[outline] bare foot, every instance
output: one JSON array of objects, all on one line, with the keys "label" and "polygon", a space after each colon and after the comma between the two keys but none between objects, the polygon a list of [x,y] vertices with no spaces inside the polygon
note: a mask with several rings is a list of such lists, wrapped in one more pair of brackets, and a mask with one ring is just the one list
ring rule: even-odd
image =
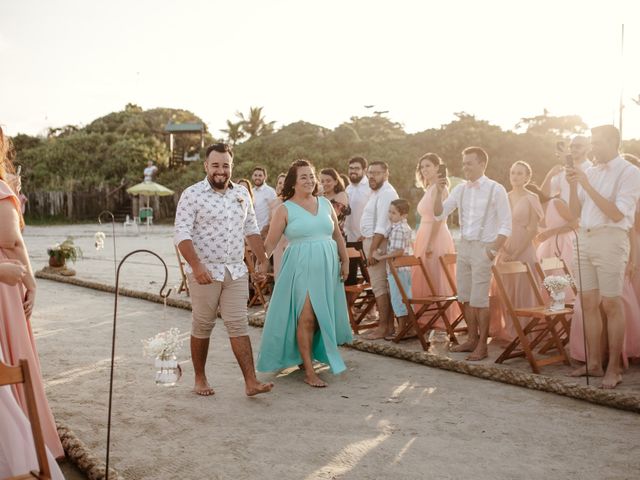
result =
[{"label": "bare foot", "polygon": [[206,377],[196,377],[193,391],[197,394],[201,396],[211,396],[215,394],[215,392],[210,386],[207,381]]},{"label": "bare foot", "polygon": [[607,371],[602,381],[601,388],[604,389],[614,389],[618,384],[622,382],[622,376],[620,373],[616,373]]},{"label": "bare foot", "polygon": [[259,394],[266,393],[270,392],[275,384],[271,383],[259,383],[257,382],[251,386],[246,386],[246,395],[251,397]]},{"label": "bare foot", "polygon": [[383,331],[377,330],[367,334],[362,335],[361,338],[365,340],[376,340],[386,338],[384,337],[388,335],[388,333]]},{"label": "bare foot", "polygon": [[[568,374],[568,376],[573,377],[581,377],[587,375],[587,370],[586,365],[582,365]],[[603,377],[604,373],[601,367],[597,367],[593,368],[590,368],[588,372],[589,376],[598,377]]]},{"label": "bare foot", "polygon": [[471,354],[466,357],[466,360],[471,361],[479,361],[484,359],[488,357],[488,349],[486,345],[484,346],[479,345]]},{"label": "bare foot", "polygon": [[467,341],[461,344],[452,346],[450,349],[451,352],[472,352],[476,349],[477,345],[477,341]]},{"label": "bare foot", "polygon": [[306,375],[304,379],[304,382],[313,387],[318,388],[323,388],[328,386],[328,384],[321,379],[315,373],[312,375]]}]

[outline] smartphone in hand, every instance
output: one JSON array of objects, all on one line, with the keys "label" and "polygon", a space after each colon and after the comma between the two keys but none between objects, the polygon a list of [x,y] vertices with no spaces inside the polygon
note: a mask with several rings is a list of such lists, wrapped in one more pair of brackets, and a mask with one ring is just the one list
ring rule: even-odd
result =
[{"label": "smartphone in hand", "polygon": [[446,178],[448,175],[447,168],[446,164],[439,164],[438,167],[438,177],[442,178]]}]

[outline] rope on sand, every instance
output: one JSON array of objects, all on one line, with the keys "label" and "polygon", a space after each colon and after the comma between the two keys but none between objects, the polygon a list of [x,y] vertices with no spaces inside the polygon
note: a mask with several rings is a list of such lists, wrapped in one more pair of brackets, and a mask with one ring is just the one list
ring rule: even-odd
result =
[{"label": "rope on sand", "polygon": [[[89,480],[104,480],[105,476],[106,468],[104,461],[94,456],[82,441],[78,439],[74,432],[62,423],[56,422],[58,434],[65,452],[69,460],[81,470],[86,475]],[[109,480],[124,480],[114,468],[109,468]]]},{"label": "rope on sand", "polygon": [[[357,339],[344,346],[365,352],[382,355],[481,378],[561,395],[609,407],[640,413],[640,396],[615,390],[609,390],[562,381],[551,377],[513,368],[482,364],[476,364],[443,356],[435,355],[420,351],[407,350],[395,344],[381,343]],[[36,277],[85,287],[107,292],[114,293],[115,287],[98,283],[38,271]],[[120,295],[151,301],[158,303],[164,303],[159,295],[121,288]],[[262,327],[264,323],[264,311],[249,316],[249,325],[256,327]],[[190,301],[169,298],[166,305],[191,310]]]},{"label": "rope on sand", "polygon": [[561,395],[619,409],[640,413],[640,396],[623,392],[564,382],[552,377],[515,369],[483,364],[474,364],[467,361],[456,360],[445,356],[434,355],[423,351],[410,351],[396,345],[384,344],[356,339],[352,343],[345,346],[362,351],[405,360],[424,365],[509,384]]}]

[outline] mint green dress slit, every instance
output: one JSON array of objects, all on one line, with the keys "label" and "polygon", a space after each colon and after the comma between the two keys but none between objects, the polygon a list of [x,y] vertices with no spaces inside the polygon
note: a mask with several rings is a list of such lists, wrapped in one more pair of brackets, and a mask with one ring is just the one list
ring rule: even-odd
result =
[{"label": "mint green dress slit", "polygon": [[338,345],[350,342],[352,338],[343,284],[340,280],[340,267],[336,241],[332,239],[333,225],[330,202],[323,197],[318,197],[318,211],[315,215],[291,201],[284,202],[288,217],[287,226],[284,233],[290,243],[285,250],[266,316],[258,360],[257,369],[262,372],[275,371],[302,363],[296,337],[298,319],[308,295],[319,326],[313,339],[312,356],[314,360],[328,364],[335,375],[347,369],[338,350]]}]

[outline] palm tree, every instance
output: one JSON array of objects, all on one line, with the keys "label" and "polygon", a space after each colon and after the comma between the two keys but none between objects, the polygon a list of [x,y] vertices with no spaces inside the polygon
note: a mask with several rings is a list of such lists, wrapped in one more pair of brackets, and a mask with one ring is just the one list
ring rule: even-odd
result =
[{"label": "palm tree", "polygon": [[235,146],[237,142],[243,138],[247,134],[242,130],[243,126],[242,122],[233,122],[227,119],[227,129],[221,129],[221,132],[225,133],[229,142],[234,146]]},{"label": "palm tree", "polygon": [[249,140],[259,136],[273,133],[275,121],[267,122],[264,116],[262,116],[262,111],[263,107],[250,107],[249,115],[246,118],[243,113],[237,112],[236,114],[240,120],[238,123],[240,124],[244,132],[249,135]]}]

